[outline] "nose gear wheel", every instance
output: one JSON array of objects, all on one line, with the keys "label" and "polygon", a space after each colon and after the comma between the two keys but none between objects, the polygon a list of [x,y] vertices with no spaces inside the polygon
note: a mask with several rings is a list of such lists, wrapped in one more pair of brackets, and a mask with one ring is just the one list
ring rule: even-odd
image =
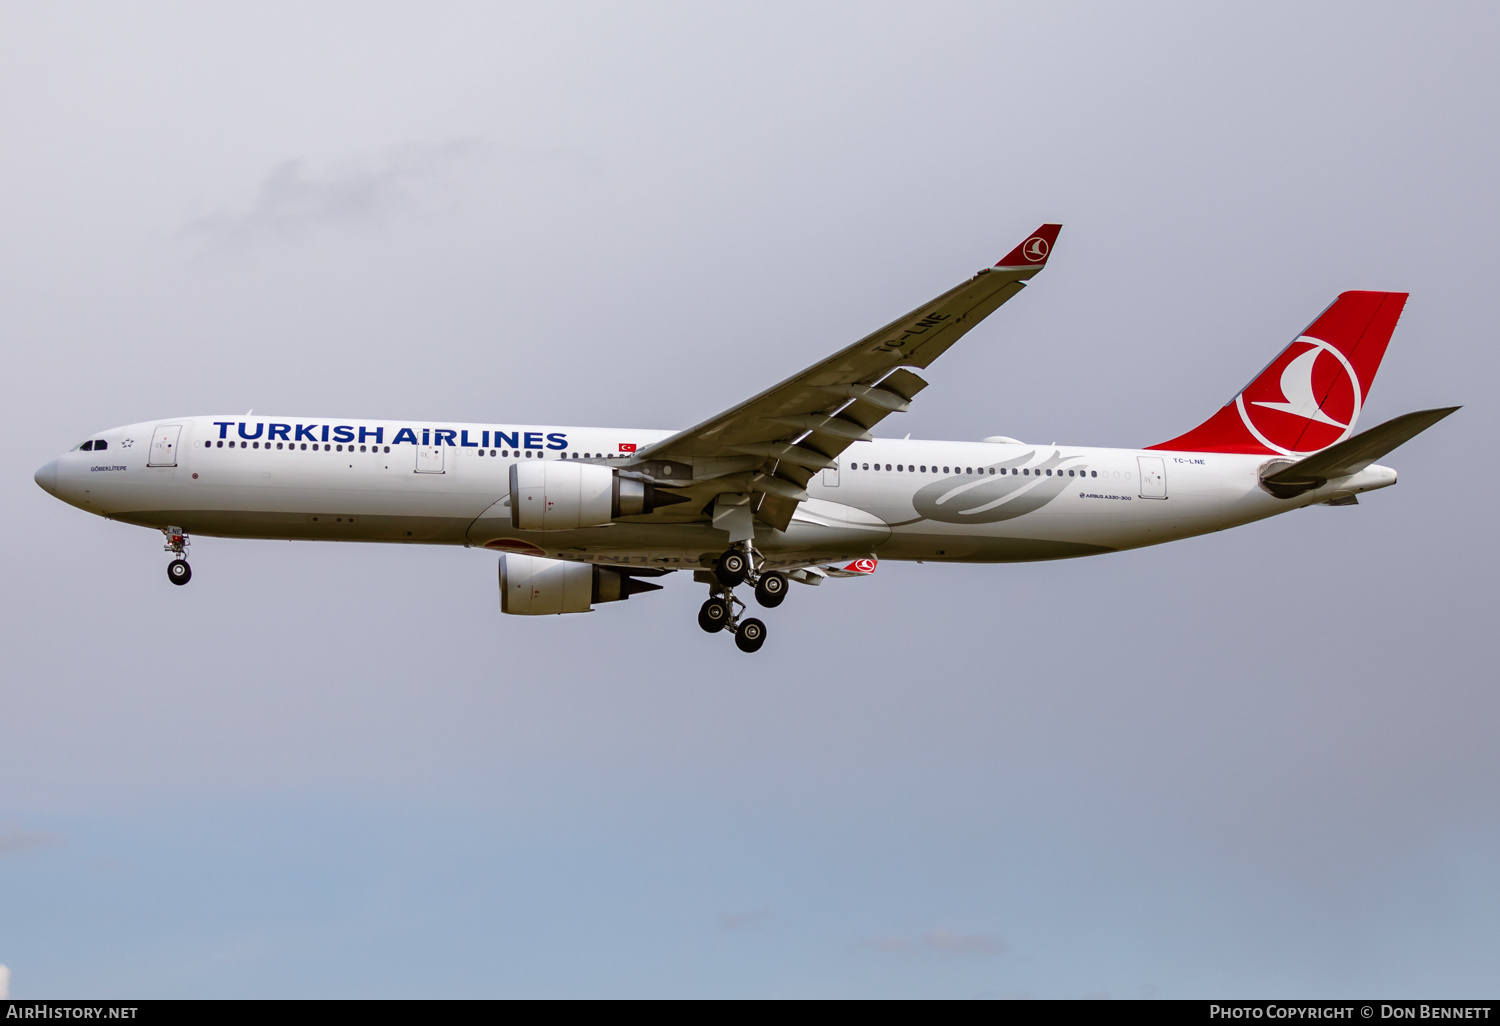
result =
[{"label": "nose gear wheel", "polygon": [[174,556],[167,568],[168,579],[175,585],[186,585],[191,578],[191,569],[185,557],[187,548],[190,544],[190,540],[184,530],[174,525],[162,529],[166,540],[165,550]]}]

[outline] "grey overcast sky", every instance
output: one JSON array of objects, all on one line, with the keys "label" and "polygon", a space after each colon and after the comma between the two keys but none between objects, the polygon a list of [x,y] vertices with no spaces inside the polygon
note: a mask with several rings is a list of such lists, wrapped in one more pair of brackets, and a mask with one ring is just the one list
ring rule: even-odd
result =
[{"label": "grey overcast sky", "polygon": [[[10,543],[0,555],[0,952],[13,996],[1476,996],[1500,982],[1500,756],[1497,727],[1494,347],[1500,12],[1485,4],[77,4],[0,2],[0,511]],[[100,427],[244,408],[304,415],[681,427],[728,406],[967,277],[1049,219],[1066,224],[1047,272],[931,369],[932,386],[889,433],[1144,446],[1199,423],[1343,289],[1403,289],[1412,295],[1361,423],[1455,402],[1466,409],[1389,457],[1402,482],[1352,508],[1317,508],[1211,537],[1087,560],[1012,566],[884,565],[875,577],[798,590],[772,617],[769,647],[752,659],[696,629],[691,582],[584,616],[526,619],[499,615],[494,555],[469,550],[197,540],[191,588],[168,585],[159,536],[62,506],[32,484],[34,468]]]}]

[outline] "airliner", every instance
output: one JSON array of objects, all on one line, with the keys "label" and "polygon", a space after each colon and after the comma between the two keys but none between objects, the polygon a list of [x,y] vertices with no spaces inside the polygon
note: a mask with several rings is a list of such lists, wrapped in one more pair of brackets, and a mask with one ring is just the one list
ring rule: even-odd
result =
[{"label": "airliner", "polygon": [[1205,534],[1315,504],[1354,506],[1360,494],[1396,484],[1397,472],[1374,462],[1459,407],[1413,412],[1355,434],[1357,420],[1406,300],[1404,292],[1345,291],[1222,408],[1181,436],[1140,450],[1029,443],[998,435],[978,441],[933,441],[875,436],[886,417],[906,412],[927,386],[923,371],[1046,266],[1061,226],[1046,223],[993,266],[841,351],[697,426],[679,431],[228,414],[166,418],[100,431],[38,469],[34,480],[49,494],[90,513],[163,532],[171,583],[188,584],[190,536],[460,545],[496,551],[502,613],[525,615],[578,613],[662,588],[652,580],[685,570],[709,592],[697,619],[703,631],[730,634],[743,652],[758,651],[767,633],[736,589],[767,609],[783,604],[791,584],[871,575],[881,560],[1000,563],[1098,555]]}]

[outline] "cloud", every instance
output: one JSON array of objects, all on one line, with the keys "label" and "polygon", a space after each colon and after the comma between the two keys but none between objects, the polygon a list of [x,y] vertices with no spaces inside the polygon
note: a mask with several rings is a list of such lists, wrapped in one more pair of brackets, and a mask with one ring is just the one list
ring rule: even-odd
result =
[{"label": "cloud", "polygon": [[317,228],[376,223],[393,210],[412,201],[421,187],[450,174],[481,156],[484,147],[479,139],[463,137],[435,143],[413,143],[390,147],[373,160],[349,161],[328,169],[314,170],[303,159],[288,159],[269,169],[252,201],[241,207],[224,207],[212,213],[189,219],[187,232],[243,242],[259,237],[298,235]]},{"label": "cloud", "polygon": [[26,831],[14,826],[0,827],[0,855],[15,854],[45,847],[63,844],[66,840],[62,836],[40,831]]},{"label": "cloud", "polygon": [[758,909],[745,913],[721,913],[719,917],[719,925],[722,930],[736,930],[748,927],[762,920],[768,916],[770,909],[769,904]]},{"label": "cloud", "polygon": [[922,939],[926,947],[947,954],[1003,954],[1007,947],[1006,941],[989,934],[981,933],[968,934],[946,929],[936,929],[926,933]]}]

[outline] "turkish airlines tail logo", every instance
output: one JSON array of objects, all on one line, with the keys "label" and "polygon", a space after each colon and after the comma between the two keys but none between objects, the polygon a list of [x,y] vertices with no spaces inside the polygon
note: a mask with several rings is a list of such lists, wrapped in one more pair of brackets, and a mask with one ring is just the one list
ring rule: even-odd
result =
[{"label": "turkish airlines tail logo", "polygon": [[1306,456],[1350,437],[1407,297],[1405,293],[1345,292],[1222,409],[1190,432],[1150,448],[1183,451],[1230,452]]},{"label": "turkish airlines tail logo", "polygon": [[[1314,346],[1306,350],[1289,362],[1283,371],[1279,383],[1284,399],[1278,402],[1254,400],[1253,405],[1288,413],[1341,429],[1348,429],[1350,424],[1336,421],[1322,410],[1322,401],[1316,393],[1313,378],[1315,364],[1324,351],[1342,359],[1342,354],[1318,340],[1303,336],[1297,340],[1310,343]],[[1347,378],[1357,390],[1357,382],[1351,372]],[[1356,419],[1359,405],[1356,400],[1355,417],[1351,417],[1351,422]]]}]

